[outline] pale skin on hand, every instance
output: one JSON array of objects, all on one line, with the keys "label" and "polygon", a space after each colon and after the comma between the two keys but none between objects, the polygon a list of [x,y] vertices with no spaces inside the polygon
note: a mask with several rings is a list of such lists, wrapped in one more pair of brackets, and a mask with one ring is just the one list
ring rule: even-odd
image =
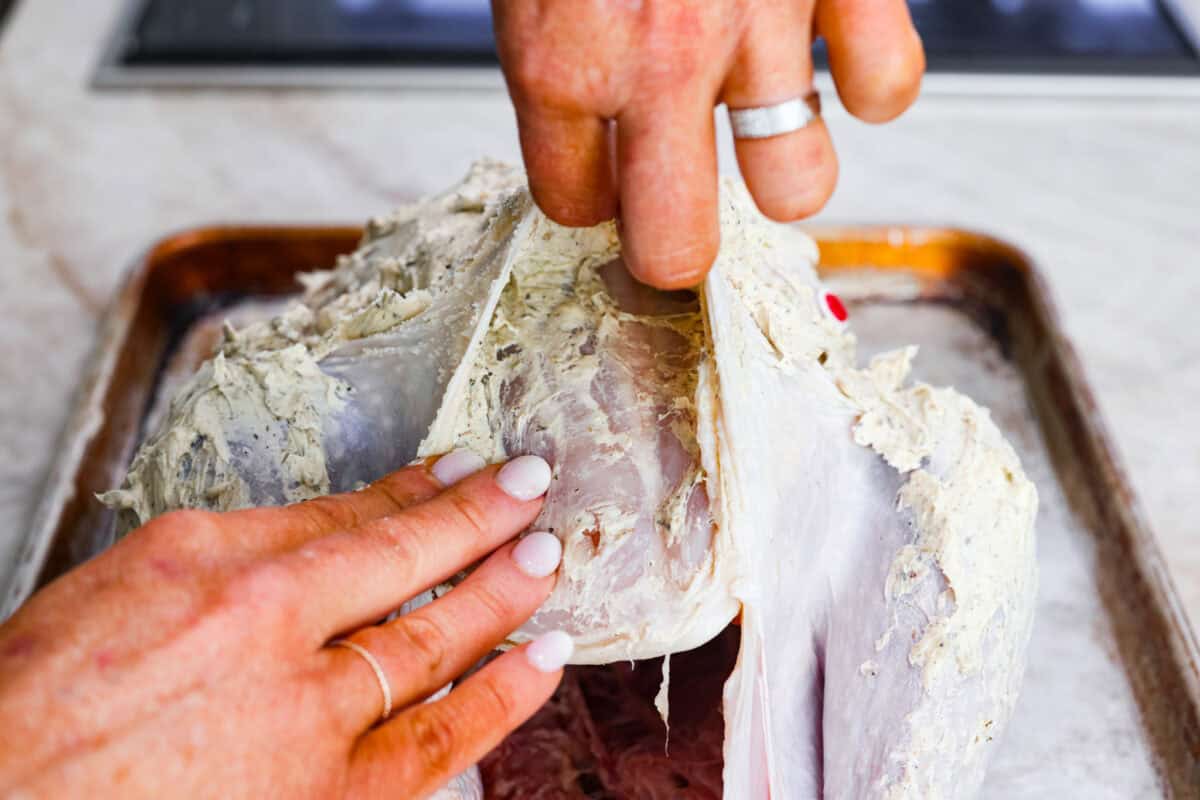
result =
[{"label": "pale skin on hand", "polygon": [[[665,290],[696,285],[710,268],[719,247],[714,106],[722,102],[733,108],[753,108],[807,95],[813,87],[812,41],[819,35],[827,42],[832,75],[844,107],[861,120],[878,123],[897,117],[916,99],[924,69],[924,52],[904,0],[493,0],[499,54],[516,111],[523,155],[534,199],[549,218],[568,226],[589,226],[619,216],[626,264],[639,280]],[[801,130],[767,139],[736,142],[739,169],[763,214],[780,221],[793,221],[816,213],[831,197],[837,178],[837,163],[827,126],[821,120]]]},{"label": "pale skin on hand", "polygon": [[[380,798],[424,796],[476,761],[540,707],[557,686],[570,643],[559,635],[508,651],[431,704],[422,701],[475,664],[531,615],[552,590],[561,549],[551,534],[534,534],[511,541],[537,517],[551,473],[543,460],[526,458],[493,468],[462,452],[443,461],[406,468],[361,491],[280,508],[218,514],[194,511],[165,514],[39,592],[0,628],[0,796]],[[482,559],[470,577],[446,596],[390,623],[376,624],[403,601]],[[359,654],[327,643],[344,637],[368,649],[384,669],[396,711],[380,723],[382,695],[376,676]]]}]

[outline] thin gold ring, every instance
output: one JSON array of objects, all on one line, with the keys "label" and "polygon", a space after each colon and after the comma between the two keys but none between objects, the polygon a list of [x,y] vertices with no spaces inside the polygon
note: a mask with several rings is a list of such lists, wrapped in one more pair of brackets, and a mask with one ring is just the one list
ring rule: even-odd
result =
[{"label": "thin gold ring", "polygon": [[380,662],[364,647],[352,641],[343,639],[331,642],[329,647],[343,647],[357,654],[367,663],[375,675],[383,696],[383,703],[382,712],[379,719],[383,721],[390,717],[392,710],[392,694],[388,680]]}]

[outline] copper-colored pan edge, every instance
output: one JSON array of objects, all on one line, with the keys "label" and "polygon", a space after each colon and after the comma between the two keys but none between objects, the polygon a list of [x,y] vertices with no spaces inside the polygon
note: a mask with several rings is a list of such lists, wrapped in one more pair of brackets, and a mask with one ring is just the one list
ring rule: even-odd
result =
[{"label": "copper-colored pan edge", "polygon": [[[1023,371],[1046,438],[1072,504],[1093,529],[1100,551],[1102,595],[1115,627],[1119,653],[1132,683],[1170,797],[1200,797],[1200,647],[1172,584],[1165,562],[1120,466],[1072,347],[1059,332],[1057,311],[1043,281],[1025,253],[995,238],[950,228],[869,226],[810,228],[821,244],[823,268],[833,270],[869,265],[881,269],[902,269],[928,280],[963,280],[1026,324],[1014,332],[1014,355]],[[170,331],[169,307],[197,294],[242,291],[267,295],[290,291],[293,271],[329,266],[337,255],[354,247],[360,228],[221,225],[189,230],[164,238],[138,259],[102,323],[90,367],[81,384],[74,412],[60,440],[60,449],[0,606],[0,620],[12,613],[34,589],[61,572],[76,556],[68,539],[84,525],[98,526],[107,512],[97,511],[90,495],[117,482],[137,438],[130,434],[145,409],[121,404],[131,374],[150,387]],[[249,255],[243,274],[229,274],[217,255],[233,251]],[[287,270],[273,262],[286,250]],[[206,251],[208,260],[192,257]]]}]

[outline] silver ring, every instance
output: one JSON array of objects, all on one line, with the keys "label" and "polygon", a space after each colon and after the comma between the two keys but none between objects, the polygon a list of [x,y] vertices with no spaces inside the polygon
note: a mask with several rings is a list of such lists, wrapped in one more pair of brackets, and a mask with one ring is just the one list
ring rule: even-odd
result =
[{"label": "silver ring", "polygon": [[729,109],[729,115],[734,137],[738,139],[753,139],[768,138],[794,132],[805,128],[821,117],[821,106],[819,94],[814,91],[803,97],[793,98],[777,104],[759,107],[739,109]]},{"label": "silver ring", "polygon": [[384,721],[390,717],[392,710],[392,694],[386,675],[379,661],[364,647],[350,640],[336,640],[330,643],[329,647],[343,647],[357,654],[369,665],[377,680],[383,695],[383,706],[380,721]]}]

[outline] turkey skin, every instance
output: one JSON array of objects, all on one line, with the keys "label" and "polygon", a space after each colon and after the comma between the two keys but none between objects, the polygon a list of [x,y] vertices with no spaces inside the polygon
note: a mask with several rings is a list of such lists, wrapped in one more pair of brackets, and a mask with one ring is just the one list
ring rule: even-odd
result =
[{"label": "turkey skin", "polygon": [[306,295],[273,320],[227,331],[219,350],[177,394],[163,422],[136,454],[123,487],[104,496],[128,529],[169,510],[287,503],[362,485],[416,459],[467,446],[493,462],[532,452],[551,463],[554,479],[536,527],[562,539],[564,560],[554,594],[509,643],[561,628],[576,638],[576,663],[597,665],[664,657],[655,708],[669,722],[671,656],[717,640],[737,618],[737,655],[706,724],[723,726],[720,789],[729,798],[968,798],[974,795],[1019,692],[1034,608],[1036,491],[986,410],[952,389],[908,382],[914,348],[901,348],[859,366],[844,309],[818,282],[816,244],[797,229],[768,222],[737,183],[721,187],[722,248],[710,276],[695,291],[662,293],[635,284],[624,268],[615,224],[568,230],[538,212],[517,169],[482,161],[454,188],[370,223],[360,249],[330,270],[305,276]]}]

